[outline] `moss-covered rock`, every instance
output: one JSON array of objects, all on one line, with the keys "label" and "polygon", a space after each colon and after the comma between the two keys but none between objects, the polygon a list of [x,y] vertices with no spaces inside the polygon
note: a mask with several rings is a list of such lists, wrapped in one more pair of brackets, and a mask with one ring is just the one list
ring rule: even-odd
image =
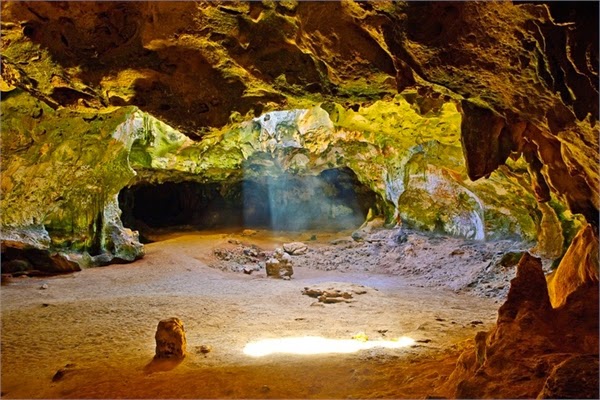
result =
[{"label": "moss-covered rock", "polygon": [[485,180],[473,182],[468,179],[460,143],[460,113],[452,101],[442,100],[426,105],[418,94],[409,92],[356,109],[330,102],[303,109],[274,111],[212,131],[199,141],[193,141],[175,129],[132,107],[113,108],[97,113],[66,109],[55,110],[25,93],[15,90],[2,101],[3,168],[2,187],[3,226],[17,228],[43,226],[49,234],[51,247],[91,254],[87,264],[105,264],[112,261],[132,261],[144,253],[136,235],[122,226],[116,197],[123,187],[146,183],[185,182],[218,183],[225,189],[242,181],[265,182],[304,176],[315,177],[327,170],[349,168],[363,185],[376,194],[371,213],[380,215],[389,223],[403,222],[416,228],[475,239],[513,238],[533,242],[539,237],[538,252],[557,258],[563,250],[562,226],[569,227],[569,218],[563,215],[563,222],[554,215],[553,208],[537,205],[525,161],[510,162]]},{"label": "moss-covered rock", "polygon": [[[135,174],[128,164],[129,150],[141,117],[134,108],[117,108],[101,113],[81,113],[66,109],[54,110],[26,93],[15,91],[2,99],[2,198],[0,202],[3,212],[2,224],[3,231],[25,229],[35,226],[42,226],[48,232],[50,240],[48,248],[91,253],[95,255],[110,252],[111,256],[132,260],[144,254],[140,246],[133,252],[120,245],[122,231],[116,214],[107,210],[120,190]],[[105,230],[113,226],[111,234],[106,235]]]},{"label": "moss-covered rock", "polygon": [[[328,169],[348,167],[353,171],[361,182],[379,196],[374,208],[389,222],[402,220],[412,227],[475,239],[497,239],[510,237],[534,243],[539,235],[545,240],[544,232],[557,232],[555,243],[562,237],[560,223],[549,217],[543,218],[548,209],[537,204],[525,161],[512,162],[492,174],[489,179],[474,182],[468,179],[460,143],[460,114],[453,102],[441,100],[424,108],[422,97],[415,93],[407,92],[390,100],[382,100],[355,110],[330,101],[307,109],[276,111],[214,131],[198,143],[166,128],[149,128],[133,146],[132,167],[140,172],[130,184],[187,180],[224,183],[245,180],[261,181],[268,177],[276,179],[287,174],[315,176]],[[555,246],[551,249],[543,243],[537,250],[550,257],[557,257]]]}]

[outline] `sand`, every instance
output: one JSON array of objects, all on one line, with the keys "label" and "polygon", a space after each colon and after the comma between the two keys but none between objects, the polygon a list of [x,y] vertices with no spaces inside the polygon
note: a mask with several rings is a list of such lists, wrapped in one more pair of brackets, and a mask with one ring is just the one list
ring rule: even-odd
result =
[{"label": "sand", "polygon": [[[477,331],[490,329],[514,268],[497,268],[499,254],[519,244],[474,242],[412,234],[401,244],[394,241],[393,230],[373,232],[364,242],[352,242],[348,232],[316,234],[316,240],[309,240],[313,233],[278,234],[262,231],[250,236],[235,232],[181,232],[155,236],[159,241],[146,245],[147,256],[131,264],[88,269],[75,273],[47,278],[27,277],[4,279],[1,292],[2,324],[2,397],[9,398],[420,398],[433,394],[451,372],[462,348],[470,346]],[[258,358],[244,354],[244,346],[257,340],[308,336],[349,340],[355,337],[371,342],[409,337],[416,342],[403,348],[373,348],[346,354],[273,354]],[[230,251],[233,256],[252,246],[267,254],[285,242],[301,240],[309,246],[308,254],[294,257],[294,275],[290,281],[268,278],[258,264],[250,275],[239,271],[240,263],[215,256],[215,249]],[[178,316],[185,324],[188,355],[180,362],[154,362],[154,334],[159,320]],[[301,293],[305,286],[347,290],[361,286],[367,293],[354,295],[350,301],[327,305]],[[471,282],[490,281],[492,291],[474,291]],[[210,346],[211,352],[203,353],[200,346]]]}]

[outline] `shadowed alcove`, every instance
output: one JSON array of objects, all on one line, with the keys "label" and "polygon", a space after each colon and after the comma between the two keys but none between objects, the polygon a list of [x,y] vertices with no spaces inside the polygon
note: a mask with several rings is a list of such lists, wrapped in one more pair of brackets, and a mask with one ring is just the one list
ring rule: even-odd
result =
[{"label": "shadowed alcove", "polygon": [[155,184],[139,184],[123,189],[119,195],[119,202],[123,213],[122,218],[124,225],[140,231],[143,237],[155,230],[192,228],[201,230],[231,228],[259,228],[277,231],[298,231],[314,229],[327,230],[339,230],[356,228],[364,222],[369,210],[376,203],[376,194],[358,181],[356,175],[348,168],[326,170],[316,176],[305,176],[285,174],[277,177],[264,177],[227,184],[219,183],[201,183],[190,181]]}]

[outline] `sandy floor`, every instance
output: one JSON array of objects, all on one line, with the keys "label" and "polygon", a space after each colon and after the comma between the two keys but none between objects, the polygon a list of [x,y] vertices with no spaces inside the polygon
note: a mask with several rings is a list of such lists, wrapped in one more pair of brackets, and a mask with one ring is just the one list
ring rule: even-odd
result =
[{"label": "sandy floor", "polygon": [[[424,237],[412,236],[402,245],[374,240],[355,245],[342,234],[320,234],[315,241],[306,241],[308,234],[275,236],[261,232],[252,236],[222,233],[203,234],[191,233],[164,235],[160,241],[147,245],[147,257],[132,264],[97,268],[50,278],[13,278],[4,282],[1,290],[2,326],[2,396],[8,398],[419,398],[432,394],[452,370],[458,353],[479,330],[488,329],[495,320],[500,291],[492,299],[463,292],[470,282],[453,287],[452,275],[425,272],[426,259],[404,255],[420,266],[420,272],[411,276],[402,272],[402,253],[431,245]],[[313,336],[335,339],[350,339],[357,334],[365,334],[369,341],[390,340],[405,336],[416,340],[413,346],[391,349],[375,348],[348,354],[326,354],[308,355],[274,354],[256,358],[242,352],[247,343],[262,339]],[[295,274],[290,281],[267,278],[263,269],[245,275],[215,256],[215,248],[233,252],[253,245],[267,252],[287,241],[304,240],[310,250],[305,256],[293,256]],[[177,316],[185,323],[189,355],[178,365],[152,363],[154,352],[154,335],[158,320]],[[471,262],[469,281],[490,273],[489,260],[464,257],[475,244],[451,239],[439,239],[443,255],[458,266],[454,275],[463,277]],[[351,302],[325,305],[301,293],[305,286],[345,288],[352,284],[366,286],[366,294],[355,295]],[[365,250],[367,254],[358,261],[346,257],[333,269],[322,259]],[[381,249],[382,255],[368,254],[371,245]],[[213,347],[207,355],[200,352],[202,344]],[[52,380],[59,369],[65,369],[62,378]],[[394,262],[386,254],[395,253]],[[342,238],[335,246],[329,242]],[[424,257],[433,257],[423,250]]]}]

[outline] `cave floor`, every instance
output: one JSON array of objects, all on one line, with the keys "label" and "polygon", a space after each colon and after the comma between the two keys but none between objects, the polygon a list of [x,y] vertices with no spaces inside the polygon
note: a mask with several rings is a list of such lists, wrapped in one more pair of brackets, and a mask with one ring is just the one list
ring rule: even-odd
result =
[{"label": "cave floor", "polygon": [[[162,240],[146,245],[146,257],[131,264],[88,269],[76,273],[46,278],[13,278],[4,282],[1,290],[2,324],[2,397],[9,398],[420,398],[439,393],[435,391],[452,371],[460,350],[470,344],[477,331],[487,329],[494,323],[499,300],[453,291],[446,287],[431,287],[397,274],[375,272],[359,266],[329,271],[295,263],[295,274],[290,281],[266,278],[264,270],[248,274],[219,269],[214,249],[254,244],[264,250],[272,250],[283,241],[299,240],[307,236],[271,236],[260,232],[253,236],[220,232],[163,235]],[[259,339],[314,336],[336,339],[350,339],[358,333],[368,336],[368,341],[392,339],[405,336],[416,340],[414,345],[394,349],[374,348],[347,354],[323,354],[307,355],[273,354],[262,357],[251,357],[243,353],[244,345]],[[179,364],[153,363],[155,330],[159,320],[178,316],[185,324],[188,356]],[[354,296],[350,303],[323,304],[301,293],[303,287],[316,285],[345,289],[349,284],[364,285],[366,293]],[[307,244],[318,249],[337,236],[331,233]],[[205,354],[200,350],[204,344],[212,350]],[[457,246],[453,241],[445,251]]]}]

